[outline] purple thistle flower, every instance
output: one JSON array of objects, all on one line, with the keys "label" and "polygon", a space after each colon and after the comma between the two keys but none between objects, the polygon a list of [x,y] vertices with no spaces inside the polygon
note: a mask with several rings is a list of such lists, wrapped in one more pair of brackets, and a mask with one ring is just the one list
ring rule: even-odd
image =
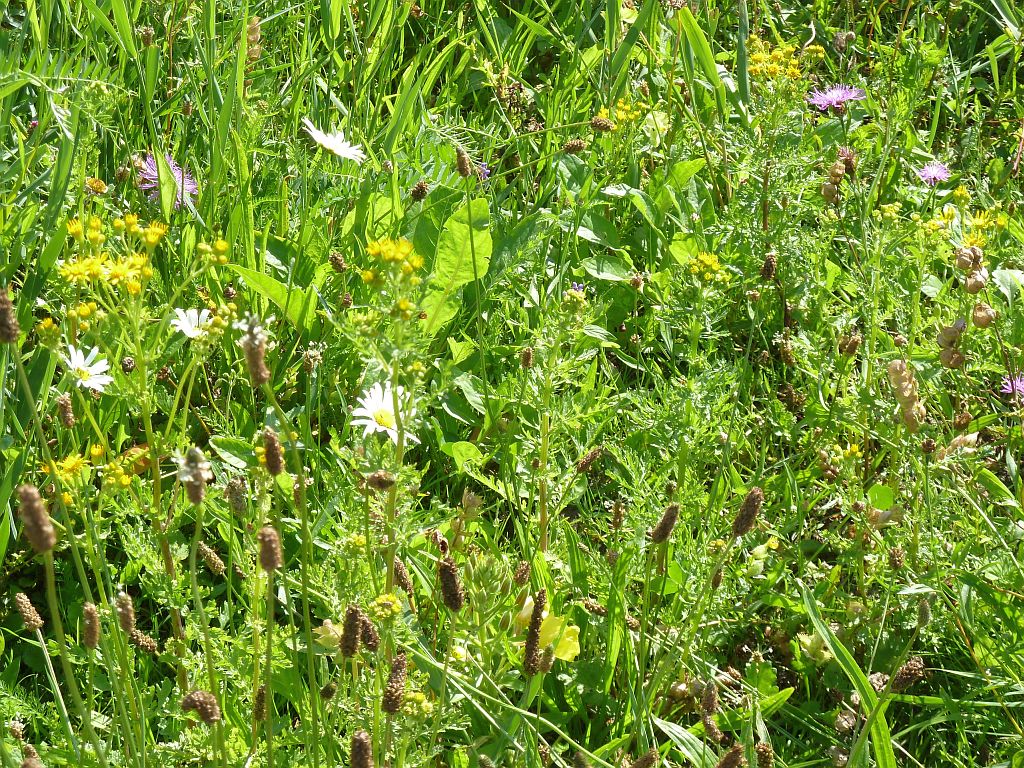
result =
[{"label": "purple thistle flower", "polygon": [[479,164],[477,171],[478,176],[481,181],[486,181],[491,174],[491,172],[487,164],[483,162]]},{"label": "purple thistle flower", "polygon": [[1024,374],[1018,374],[1012,378],[1009,376],[1004,376],[1002,380],[1002,387],[1000,391],[1004,394],[1014,395],[1019,398],[1024,396]]},{"label": "purple thistle flower", "polygon": [[950,169],[940,161],[934,160],[928,163],[921,168],[914,171],[920,179],[929,186],[934,186],[938,183],[949,179],[951,174]]},{"label": "purple thistle flower", "polygon": [[[147,192],[151,201],[158,201],[160,196],[158,167],[155,157],[150,152],[142,161],[136,161],[136,169],[138,176],[138,186],[140,190]],[[175,208],[179,209],[184,202],[186,195],[191,199],[198,195],[198,187],[196,181],[186,169],[176,163],[168,153],[165,157],[175,182],[176,190]]]},{"label": "purple thistle flower", "polygon": [[823,91],[813,89],[808,96],[808,101],[822,112],[832,109],[840,111],[844,108],[847,102],[866,99],[866,93],[863,89],[841,84],[828,87]]}]

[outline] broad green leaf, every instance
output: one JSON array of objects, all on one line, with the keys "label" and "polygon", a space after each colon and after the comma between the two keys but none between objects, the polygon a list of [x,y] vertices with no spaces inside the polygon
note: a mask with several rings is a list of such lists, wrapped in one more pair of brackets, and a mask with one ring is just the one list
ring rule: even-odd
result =
[{"label": "broad green leaf", "polygon": [[486,199],[478,198],[462,206],[446,221],[439,236],[433,271],[426,294],[420,306],[426,314],[425,324],[428,333],[434,333],[457,313],[456,294],[462,287],[487,273],[493,247],[489,224],[489,209]]},{"label": "broad green leaf", "polygon": [[297,286],[289,287],[271,276],[234,264],[228,266],[245,281],[247,285],[273,303],[298,330],[305,330],[314,315],[316,293],[314,288],[305,290]]}]

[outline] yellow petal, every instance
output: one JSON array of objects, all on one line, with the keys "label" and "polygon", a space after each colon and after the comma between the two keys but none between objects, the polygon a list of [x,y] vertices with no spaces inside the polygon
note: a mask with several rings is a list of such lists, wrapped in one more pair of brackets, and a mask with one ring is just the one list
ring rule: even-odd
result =
[{"label": "yellow petal", "polygon": [[572,661],[577,657],[581,650],[579,642],[579,627],[575,625],[569,625],[564,630],[560,639],[555,647],[554,654],[556,658],[566,661]]}]

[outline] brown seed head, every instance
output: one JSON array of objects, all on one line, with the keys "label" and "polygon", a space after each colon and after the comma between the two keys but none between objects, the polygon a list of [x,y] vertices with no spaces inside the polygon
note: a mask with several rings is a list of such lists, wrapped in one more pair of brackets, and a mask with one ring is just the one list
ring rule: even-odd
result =
[{"label": "brown seed head", "polygon": [[590,450],[587,454],[578,461],[576,467],[578,473],[583,474],[589,472],[593,465],[601,456],[603,452],[603,446],[599,445]]},{"label": "brown seed head", "polygon": [[269,525],[265,525],[259,532],[257,536],[259,547],[259,559],[262,570],[269,572],[283,567],[283,557],[280,537],[276,529]]},{"label": "brown seed head", "polygon": [[732,528],[732,537],[742,537],[752,529],[762,509],[764,500],[764,493],[761,488],[755,486],[747,494],[734,520]]},{"label": "brown seed head", "polygon": [[242,323],[243,333],[238,342],[242,349],[246,360],[247,369],[254,386],[258,387],[269,381],[271,375],[265,361],[267,343],[268,339],[261,320],[254,315],[249,314]]},{"label": "brown seed head", "polygon": [[381,707],[383,711],[392,714],[399,712],[403,703],[407,670],[407,660],[404,652],[400,652],[393,658],[391,669],[386,688],[383,695]]},{"label": "brown seed head", "polygon": [[343,255],[339,252],[335,251],[330,254],[329,259],[329,263],[335,272],[342,273],[348,269],[347,263]]},{"label": "brown seed head", "polygon": [[629,768],[653,768],[659,761],[660,756],[657,748],[653,748],[632,762]]},{"label": "brown seed head", "polygon": [[159,646],[158,641],[136,628],[129,631],[129,639],[130,643],[142,651],[149,654],[154,655],[158,652]]},{"label": "brown seed head", "polygon": [[36,553],[40,554],[51,551],[56,543],[56,534],[45,505],[40,495],[38,488],[30,484],[23,484],[16,489],[19,497],[19,515],[22,521],[24,535]]},{"label": "brown seed head", "polygon": [[769,252],[765,257],[761,269],[760,274],[763,280],[768,281],[772,281],[775,277],[777,269],[777,257],[775,253]]},{"label": "brown seed head", "polygon": [[267,720],[268,716],[268,701],[266,685],[261,684],[256,692],[253,704],[253,717],[258,722],[263,722]]},{"label": "brown seed head", "polygon": [[202,721],[209,726],[221,720],[221,710],[213,693],[201,690],[193,690],[181,699],[181,707],[184,712],[196,711]]},{"label": "brown seed head", "polygon": [[0,290],[0,343],[9,344],[17,344],[20,334],[20,327],[18,323],[14,306],[8,292],[8,288],[6,286]]},{"label": "brown seed head", "polygon": [[350,754],[350,768],[374,768],[371,739],[368,733],[362,729],[354,733],[351,739]]},{"label": "brown seed head", "polygon": [[241,514],[246,511],[248,493],[247,484],[245,478],[241,476],[235,476],[230,479],[225,486],[224,491],[224,495],[232,511],[236,514]]},{"label": "brown seed head", "polygon": [[380,643],[380,636],[369,617],[364,614],[361,616],[360,631],[360,639],[363,645],[371,652],[375,652],[379,649]]},{"label": "brown seed head", "polygon": [[419,202],[425,199],[429,192],[429,184],[424,180],[419,180],[410,190],[410,196],[414,201]]},{"label": "brown seed head", "polygon": [[276,476],[280,474],[284,471],[284,456],[282,447],[277,433],[271,427],[266,427],[263,431],[262,438],[266,468],[271,475]]},{"label": "brown seed head", "polygon": [[411,598],[414,593],[414,586],[408,570],[402,560],[396,556],[394,559],[394,575],[395,583]]},{"label": "brown seed head", "polygon": [[913,656],[902,666],[901,666],[892,679],[892,690],[896,692],[902,692],[925,677],[926,673],[926,668],[922,656]]},{"label": "brown seed head", "polygon": [[572,768],[591,768],[591,764],[584,753],[580,751],[576,751],[572,759]]},{"label": "brown seed head", "polygon": [[473,165],[467,153],[460,147],[458,147],[456,155],[456,167],[459,175],[464,178],[469,177],[473,172]]},{"label": "brown seed head", "polygon": [[198,553],[202,558],[210,572],[216,576],[220,576],[224,574],[225,570],[225,566],[222,560],[215,551],[204,542],[199,542],[198,547]]},{"label": "brown seed head", "polygon": [[571,155],[578,154],[586,150],[588,146],[587,142],[581,138],[573,138],[564,143],[561,148],[564,153]]},{"label": "brown seed head", "polygon": [[593,131],[600,133],[613,131],[615,128],[614,122],[607,118],[599,116],[595,116],[590,122],[590,126]]},{"label": "brown seed head", "polygon": [[528,677],[532,677],[540,671],[541,664],[540,649],[540,632],[546,606],[546,590],[542,588],[536,593],[528,630],[524,652],[524,671]]},{"label": "brown seed head", "polygon": [[667,505],[659,521],[650,533],[651,543],[658,544],[666,542],[669,538],[678,520],[680,509],[680,505],[676,503]]},{"label": "brown seed head", "polygon": [[25,731],[25,724],[17,720],[11,720],[8,725],[8,731],[12,739],[19,743],[24,741]]},{"label": "brown seed head", "polygon": [[123,373],[130,374],[136,369],[136,362],[134,358],[130,356],[126,356],[122,358],[120,363]]},{"label": "brown seed head", "polygon": [[33,632],[43,627],[43,620],[25,593],[20,592],[15,595],[15,605],[21,617],[26,630]]},{"label": "brown seed head", "polygon": [[519,586],[523,586],[529,582],[532,569],[531,563],[525,560],[521,560],[514,571],[513,578],[514,583]]},{"label": "brown seed head", "polygon": [[68,394],[62,394],[56,400],[57,409],[62,424],[65,428],[70,429],[76,425],[76,419],[71,398]]},{"label": "brown seed head", "polygon": [[395,485],[396,479],[393,474],[385,470],[381,469],[370,473],[366,478],[366,485],[376,491],[381,492],[386,491]]},{"label": "brown seed head", "polygon": [[464,604],[464,593],[458,569],[453,559],[449,556],[438,560],[438,568],[442,598],[447,608],[454,613],[460,612]]},{"label": "brown seed head", "polygon": [[529,369],[533,367],[534,363],[534,351],[532,347],[525,347],[520,354],[520,364],[523,369]]},{"label": "brown seed head", "polygon": [[321,688],[319,693],[321,700],[326,701],[332,700],[336,694],[338,689],[338,685],[335,681],[330,681]]},{"label": "brown seed head", "polygon": [[719,761],[716,768],[742,768],[748,764],[744,755],[744,749],[742,744],[737,743],[726,752]]},{"label": "brown seed head", "polygon": [[774,768],[775,764],[775,756],[773,748],[769,742],[761,742],[755,746],[755,751],[757,768]]},{"label": "brown seed head", "polygon": [[97,608],[92,602],[86,602],[83,607],[83,620],[82,643],[88,649],[94,649],[98,646],[100,634],[100,620]]},{"label": "brown seed head", "polygon": [[136,626],[136,620],[135,611],[132,599],[127,593],[123,592],[118,594],[115,603],[115,610],[118,616],[118,623],[122,630],[126,632],[130,632],[134,630]]},{"label": "brown seed head", "polygon": [[354,657],[358,651],[362,633],[362,623],[364,614],[357,605],[351,604],[347,607],[339,643],[339,651],[343,657]]}]

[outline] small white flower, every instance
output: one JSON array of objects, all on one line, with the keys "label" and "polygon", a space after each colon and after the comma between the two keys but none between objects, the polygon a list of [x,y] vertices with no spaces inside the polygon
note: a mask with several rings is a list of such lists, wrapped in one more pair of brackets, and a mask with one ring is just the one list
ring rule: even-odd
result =
[{"label": "small white flower", "polygon": [[[377,432],[386,432],[397,445],[398,439],[397,421],[394,409],[394,397],[392,387],[376,383],[359,400],[359,406],[353,410],[352,425],[364,427],[364,437]],[[403,423],[408,424],[414,415],[415,411],[408,397],[406,397],[402,387],[398,387],[397,392]],[[416,436],[406,431],[406,439],[411,442],[419,442]]]},{"label": "small white flower", "polygon": [[210,311],[206,309],[199,310],[195,309],[183,310],[175,307],[174,311],[176,318],[171,320],[172,327],[190,339],[204,338],[208,332],[208,327],[212,318]]},{"label": "small white flower", "polygon": [[99,357],[99,350],[94,346],[87,356],[77,347],[69,346],[68,355],[64,360],[68,370],[76,379],[78,386],[102,393],[109,384],[113,382],[113,377],[105,373],[110,369],[109,362],[104,358]]},{"label": "small white flower", "polygon": [[303,123],[307,132],[318,145],[329,152],[342,159],[349,159],[361,165],[367,157],[360,146],[349,143],[345,138],[343,132],[339,131],[331,134],[326,133],[316,128],[308,118],[303,118]]},{"label": "small white flower", "polygon": [[177,479],[184,483],[204,483],[213,479],[211,466],[200,449],[192,447],[183,456],[179,453],[171,457],[178,468],[176,475]]}]

